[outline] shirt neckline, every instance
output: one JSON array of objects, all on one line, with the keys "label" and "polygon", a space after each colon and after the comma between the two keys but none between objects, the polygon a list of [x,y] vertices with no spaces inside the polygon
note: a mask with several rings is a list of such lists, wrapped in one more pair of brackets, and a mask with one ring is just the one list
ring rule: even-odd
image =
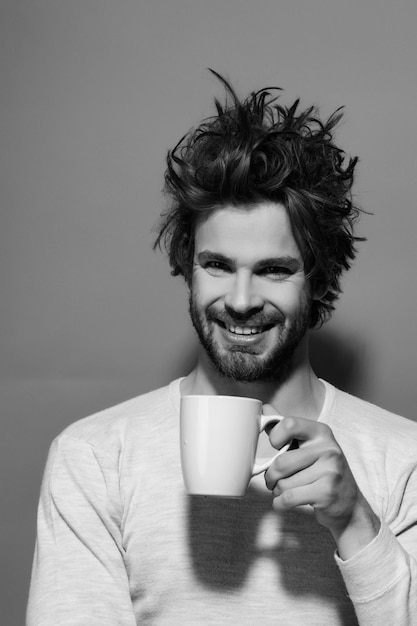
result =
[{"label": "shirt neckline", "polygon": [[335,387],[325,380],[320,378],[319,377],[320,382],[324,385],[325,389],[325,396],[323,404],[317,420],[319,422],[327,424],[331,422],[333,413],[332,408],[335,400],[336,392]]},{"label": "shirt neckline", "polygon": [[[332,414],[331,408],[334,402],[336,393],[336,388],[325,380],[320,378],[320,382],[325,386],[325,398],[320,412],[317,421],[327,424],[331,422]],[[180,377],[171,382],[168,389],[171,403],[175,411],[179,414],[180,408],[180,403],[181,393],[180,386],[185,377]]]}]

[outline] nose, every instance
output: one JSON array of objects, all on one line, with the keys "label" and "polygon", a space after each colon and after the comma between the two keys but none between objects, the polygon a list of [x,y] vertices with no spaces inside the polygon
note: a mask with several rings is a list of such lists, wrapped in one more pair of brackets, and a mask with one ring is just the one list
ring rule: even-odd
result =
[{"label": "nose", "polygon": [[251,275],[244,273],[238,273],[234,275],[233,280],[228,291],[225,296],[225,305],[226,309],[229,309],[231,314],[234,313],[239,316],[247,316],[262,309],[264,304],[264,301],[260,293],[258,293],[255,287],[253,278]]}]

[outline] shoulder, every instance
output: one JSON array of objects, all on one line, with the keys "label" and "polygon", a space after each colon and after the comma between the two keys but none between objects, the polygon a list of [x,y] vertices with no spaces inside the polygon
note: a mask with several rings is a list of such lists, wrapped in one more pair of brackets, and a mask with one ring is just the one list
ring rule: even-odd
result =
[{"label": "shoulder", "polygon": [[136,484],[160,455],[159,463],[169,463],[176,453],[178,437],[173,437],[173,431],[178,427],[179,379],[167,386],[142,395],[104,410],[73,423],[54,439],[50,447],[44,473],[42,485],[42,497],[50,497],[74,501],[77,493],[88,494],[88,501],[106,501],[111,506],[119,506],[121,484],[132,482]]},{"label": "shoulder", "polygon": [[417,474],[417,423],[409,419],[388,411],[369,402],[339,390],[326,383],[331,400],[328,405],[324,421],[330,426],[336,439],[352,465],[362,471],[368,478],[373,475],[380,477],[385,476],[387,481],[392,482],[404,475]]},{"label": "shoulder", "polygon": [[385,519],[393,520],[397,516],[403,500],[412,501],[417,487],[417,423],[411,420],[388,411],[371,403],[337,389],[326,383],[329,401],[323,421],[330,426],[335,437],[347,458],[350,467],[363,493],[375,511]]},{"label": "shoulder", "polygon": [[175,380],[166,386],[141,395],[101,411],[72,423],[54,440],[59,443],[69,442],[73,445],[88,446],[105,451],[106,449],[113,450],[122,447],[129,441],[133,443],[139,438],[144,437],[161,428],[168,429],[174,425],[178,413],[179,401],[179,380]]},{"label": "shoulder", "polygon": [[370,439],[377,444],[385,444],[398,452],[408,450],[415,456],[417,448],[417,422],[389,411],[367,401],[334,388],[333,410],[330,419],[337,429],[349,433],[352,438],[366,440]]}]

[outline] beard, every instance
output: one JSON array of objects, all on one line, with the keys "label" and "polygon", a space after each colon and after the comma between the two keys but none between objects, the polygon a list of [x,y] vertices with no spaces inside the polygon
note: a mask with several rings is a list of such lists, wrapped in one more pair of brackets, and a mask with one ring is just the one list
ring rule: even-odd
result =
[{"label": "beard", "polygon": [[[260,382],[283,381],[290,371],[295,351],[308,330],[310,324],[311,302],[309,298],[305,297],[297,313],[286,327],[284,315],[277,310],[270,314],[258,313],[248,316],[232,316],[223,310],[219,311],[213,304],[205,312],[199,309],[194,295],[191,290],[189,301],[189,309],[191,320],[196,331],[201,344],[218,373],[230,380],[242,382]],[[262,348],[255,346],[233,345],[226,347],[219,344],[214,335],[215,325],[219,323],[230,325],[249,324],[255,326],[273,326],[277,336],[274,343],[268,350],[266,354],[262,354]]]}]

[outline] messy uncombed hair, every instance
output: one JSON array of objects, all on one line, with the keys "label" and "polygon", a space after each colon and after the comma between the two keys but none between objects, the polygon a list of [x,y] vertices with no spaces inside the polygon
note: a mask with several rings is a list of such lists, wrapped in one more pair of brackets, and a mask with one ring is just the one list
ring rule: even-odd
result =
[{"label": "messy uncombed hair", "polygon": [[303,257],[305,271],[313,293],[321,295],[312,302],[311,327],[319,326],[330,316],[340,292],[340,274],[349,268],[356,254],[355,243],[363,238],[354,236],[353,225],[361,210],[352,203],[351,189],[357,158],[349,158],[333,141],[333,131],[343,115],[340,108],[325,121],[319,119],[317,107],[312,106],[300,112],[298,99],[288,108],[278,103],[280,88],[265,88],[253,93],[245,100],[240,100],[229,82],[217,73],[213,72],[225,87],[226,93],[225,105],[215,100],[217,114],[204,120],[196,129],[191,129],[168,154],[165,178],[165,192],[171,200],[170,208],[162,217],[154,247],[163,245],[167,251],[173,275],[182,274],[190,283],[193,263],[195,223],[199,217],[225,205],[243,207],[266,201],[281,203],[286,208],[294,235]]}]

